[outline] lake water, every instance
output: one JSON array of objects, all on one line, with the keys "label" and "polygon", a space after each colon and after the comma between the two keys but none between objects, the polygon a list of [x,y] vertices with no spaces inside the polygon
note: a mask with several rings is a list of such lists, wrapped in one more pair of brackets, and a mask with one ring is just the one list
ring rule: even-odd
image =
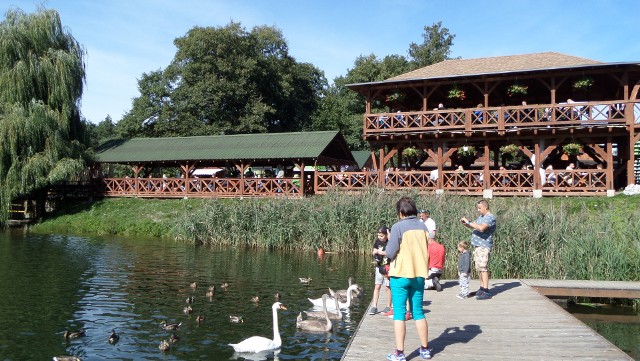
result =
[{"label": "lake water", "polygon": [[[107,238],[52,235],[27,235],[13,231],[0,234],[0,341],[0,360],[49,360],[56,355],[76,355],[85,360],[211,360],[248,359],[271,360],[339,360],[364,313],[371,298],[373,282],[369,255],[327,254],[320,260],[315,253],[241,250],[190,245],[166,240]],[[329,334],[296,331],[296,317],[299,311],[311,309],[307,298],[319,298],[328,288],[345,289],[349,275],[365,288],[366,297],[354,305],[343,321],[334,323],[334,331]],[[279,352],[256,355],[252,358],[234,353],[229,345],[254,335],[272,337],[271,307],[276,292],[280,292],[288,310],[278,313],[283,344]],[[636,314],[619,323],[584,320],[632,357],[637,357],[640,333]],[[184,324],[177,333],[181,339],[165,354],[157,346],[171,335],[160,328],[162,320]],[[67,330],[86,329],[86,337],[65,341],[62,334]],[[118,343],[112,346],[106,341],[113,328],[121,336]],[[186,298],[194,296],[193,314],[185,315]],[[229,315],[242,315],[244,324],[229,323]],[[209,285],[218,286],[213,298],[205,296]],[[312,277],[310,285],[301,285],[297,277]],[[205,315],[206,319],[201,325],[196,322],[196,315]],[[224,281],[230,284],[225,291],[219,287]],[[251,299],[254,295],[261,299],[256,305]],[[582,310],[573,308],[572,313],[586,313]],[[194,282],[200,285],[194,290],[189,285]]]},{"label": "lake water", "polygon": [[[212,248],[159,240],[82,237],[51,235],[23,235],[19,233],[0,234],[0,269],[2,290],[0,294],[0,360],[49,360],[56,355],[74,355],[86,360],[212,360],[245,359],[243,355],[235,354],[229,343],[237,343],[253,335],[273,338],[271,308],[276,290],[282,294],[281,301],[289,310],[279,312],[280,330],[283,342],[280,352],[258,355],[257,359],[339,360],[366,309],[366,301],[355,304],[341,322],[336,322],[332,333],[311,333],[296,331],[296,317],[299,311],[310,309],[308,298],[319,298],[326,288],[345,289],[349,275],[364,287],[369,301],[372,288],[370,257],[352,254],[327,254],[320,260],[315,253],[293,253]],[[177,333],[181,339],[168,352],[163,353],[157,348],[161,341],[171,335],[160,328],[162,320],[184,324]],[[62,334],[67,330],[85,329],[87,336],[66,342]],[[194,296],[193,313],[187,316],[183,311],[189,296]],[[106,341],[113,328],[120,336],[119,342],[113,346]],[[229,321],[229,315],[242,315],[245,323],[235,324]],[[205,294],[209,285],[216,285],[218,289],[210,300]],[[311,285],[300,284],[298,277],[312,277]],[[198,326],[196,315],[205,315],[205,321]],[[230,284],[225,292],[219,287],[224,281]],[[195,281],[200,286],[194,290],[189,285]],[[259,295],[260,301],[256,304],[250,299]]]}]

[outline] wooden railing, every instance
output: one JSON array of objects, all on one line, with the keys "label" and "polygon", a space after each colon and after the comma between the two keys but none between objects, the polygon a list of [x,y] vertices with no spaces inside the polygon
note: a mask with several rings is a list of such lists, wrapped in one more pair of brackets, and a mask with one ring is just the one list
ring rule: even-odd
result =
[{"label": "wooden railing", "polygon": [[[484,190],[492,190],[494,195],[529,195],[535,188],[535,179],[537,175],[543,193],[551,195],[559,194],[586,195],[606,193],[607,189],[606,171],[602,169],[584,169],[544,171],[537,174],[532,170],[490,170],[487,184],[482,168],[462,171],[454,170],[442,170],[441,189],[437,179],[432,179],[430,171],[385,171],[381,176],[375,172],[316,172],[315,187],[306,194],[325,193],[331,189],[345,191],[361,191],[374,186],[390,190],[415,189],[422,193],[432,193],[439,189],[448,192],[481,195]],[[245,179],[227,178],[196,178],[187,180],[182,178],[95,178],[93,183],[95,194],[110,197],[146,197],[169,198],[198,197],[302,197],[302,180],[298,178],[249,178]]]},{"label": "wooden railing", "polygon": [[111,197],[148,197],[171,198],[194,197],[234,197],[238,196],[257,197],[280,196],[296,197],[301,195],[301,180],[296,178],[249,178],[245,179],[231,178],[194,178],[190,179],[178,178],[98,178],[93,180],[96,194]]},{"label": "wooden railing", "polygon": [[370,135],[390,132],[439,130],[464,131],[495,129],[499,131],[517,127],[524,128],[563,126],[591,126],[598,125],[627,124],[627,119],[636,125],[640,125],[640,101],[618,101],[580,102],[552,104],[539,104],[527,106],[515,106],[461,109],[373,114],[364,114],[364,133]]},{"label": "wooden railing", "polygon": [[378,173],[368,172],[316,172],[316,187],[315,192],[325,192],[331,188],[338,188],[350,190],[361,190],[370,187],[379,186]]}]

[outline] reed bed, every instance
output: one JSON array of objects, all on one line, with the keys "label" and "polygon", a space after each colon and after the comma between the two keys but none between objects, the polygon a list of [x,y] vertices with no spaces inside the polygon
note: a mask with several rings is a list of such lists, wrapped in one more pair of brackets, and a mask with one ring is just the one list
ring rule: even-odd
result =
[{"label": "reed bed", "polygon": [[[464,216],[476,219],[475,203],[482,198],[453,195],[426,196],[408,192],[391,192],[373,188],[357,195],[337,192],[301,199],[191,199],[169,200],[147,199],[107,199],[70,208],[63,213],[31,228],[35,232],[87,234],[114,234],[132,237],[150,236],[175,238],[185,242],[240,247],[310,251],[321,247],[327,251],[369,253],[379,226],[396,223],[395,203],[403,195],[414,197],[419,208],[429,209],[438,226],[438,239],[446,246],[445,278],[457,278],[457,241],[470,239],[470,231],[459,223],[459,219]],[[491,210],[497,217],[498,224],[491,264],[492,278],[531,278],[617,280],[640,281],[640,196],[620,196],[610,198],[496,198],[489,201]]]},{"label": "reed bed", "polygon": [[[321,247],[327,251],[369,253],[374,240],[377,228],[382,225],[390,226],[397,221],[395,202],[403,195],[413,196],[419,208],[429,209],[438,226],[438,238],[447,248],[445,278],[457,278],[457,241],[470,238],[470,231],[459,223],[460,216],[476,218],[475,204],[480,198],[452,195],[428,196],[371,189],[360,194],[331,192],[323,196],[301,199],[279,199],[209,200],[201,204],[200,209],[182,213],[173,230],[178,239],[203,244],[216,244],[240,247],[274,248],[294,250],[314,250]],[[492,212],[497,215],[498,224],[491,264],[492,278],[544,278],[555,279],[640,280],[640,212],[635,205],[639,199],[601,200],[568,198],[562,199],[497,198],[490,201]]]}]

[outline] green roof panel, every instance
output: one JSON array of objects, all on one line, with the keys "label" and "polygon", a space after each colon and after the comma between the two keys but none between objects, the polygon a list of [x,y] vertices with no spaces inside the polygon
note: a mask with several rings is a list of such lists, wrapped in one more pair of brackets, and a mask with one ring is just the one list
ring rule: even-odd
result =
[{"label": "green roof panel", "polygon": [[111,140],[100,146],[96,151],[96,162],[103,163],[123,163],[204,160],[218,161],[223,160],[259,160],[282,159],[316,159],[322,156],[353,161],[353,157],[347,148],[345,140],[338,131],[317,131],[319,132],[275,133],[209,136],[161,138],[137,138],[125,140]]}]

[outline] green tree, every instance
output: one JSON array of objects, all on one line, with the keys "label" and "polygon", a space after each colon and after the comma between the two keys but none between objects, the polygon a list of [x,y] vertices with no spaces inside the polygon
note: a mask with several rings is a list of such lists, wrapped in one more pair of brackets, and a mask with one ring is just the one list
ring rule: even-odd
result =
[{"label": "green tree", "polygon": [[445,60],[450,59],[451,49],[455,35],[450,33],[446,27],[442,27],[442,23],[441,21],[429,26],[425,26],[423,36],[423,44],[410,43],[409,48],[409,55],[412,60],[414,69],[420,68],[440,62]]},{"label": "green tree", "polygon": [[335,79],[333,84],[323,93],[318,110],[313,117],[313,130],[340,130],[343,134],[351,149],[356,150],[367,149],[362,137],[363,129],[363,115],[365,111],[365,99],[361,95],[346,88],[347,84],[381,81],[410,70],[410,63],[401,55],[390,55],[380,59],[373,54],[366,56],[360,56],[355,60],[353,68],[348,71],[346,76],[340,76]]},{"label": "green tree", "polygon": [[144,75],[139,82],[140,96],[134,100],[132,109],[117,126],[124,136],[186,136],[197,135],[297,131],[310,128],[311,115],[317,107],[319,91],[326,87],[326,80],[322,72],[310,64],[296,62],[288,53],[288,47],[280,30],[274,27],[258,26],[248,32],[238,23],[233,22],[223,27],[194,27],[184,36],[174,40],[177,50],[172,62],[164,70]]},{"label": "green tree", "polygon": [[[443,23],[439,22],[431,26],[425,26],[423,36],[424,42],[420,44],[411,43],[408,50],[411,60],[401,55],[387,55],[381,59],[372,54],[365,56],[359,56],[354,62],[353,68],[349,70],[345,76],[336,77],[333,84],[324,92],[317,111],[313,116],[312,126],[314,130],[321,130],[338,129],[342,131],[349,146],[355,150],[363,149],[367,147],[362,138],[363,116],[365,112],[365,98],[345,87],[349,84],[383,81],[390,78],[449,58],[455,35],[450,34],[447,28],[441,27]],[[389,111],[384,104],[374,101],[372,105],[372,113]]]},{"label": "green tree", "polygon": [[0,24],[0,208],[2,220],[6,220],[8,209],[12,200],[38,191],[53,183],[75,177],[85,169],[85,128],[80,116],[79,105],[85,79],[84,50],[67,29],[62,26],[59,15],[56,11],[39,8],[34,14],[27,14],[18,9],[8,11],[5,18]]},{"label": "green tree", "polygon": [[113,139],[118,137],[116,130],[116,126],[113,121],[109,114],[105,119],[96,125],[97,124],[90,123],[86,124],[90,147],[94,148],[94,149],[108,140]]}]

